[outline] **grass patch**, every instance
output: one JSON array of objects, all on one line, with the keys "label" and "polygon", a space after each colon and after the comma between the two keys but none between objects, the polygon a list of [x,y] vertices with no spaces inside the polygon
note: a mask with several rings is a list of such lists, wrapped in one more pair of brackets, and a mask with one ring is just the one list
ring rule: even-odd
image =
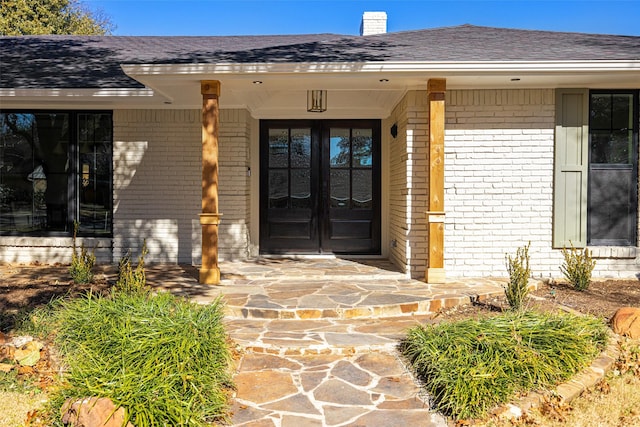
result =
[{"label": "grass patch", "polygon": [[108,297],[91,295],[61,302],[54,313],[55,341],[70,369],[61,388],[52,401],[54,407],[59,407],[65,399],[93,396],[108,397],[115,403],[125,408],[130,421],[138,427],[171,425],[176,426],[203,426],[212,421],[224,419],[227,409],[228,390],[231,385],[230,355],[222,322],[223,308],[220,299],[209,305],[198,305],[165,293],[154,294],[114,292]]},{"label": "grass patch", "polygon": [[490,318],[421,326],[412,328],[401,345],[402,350],[432,399],[436,409],[448,416],[460,419],[483,417],[496,405],[509,401],[516,393],[553,386],[573,375],[586,366],[605,346],[607,339],[606,326],[600,320],[566,314],[543,314],[530,312],[511,312]]}]

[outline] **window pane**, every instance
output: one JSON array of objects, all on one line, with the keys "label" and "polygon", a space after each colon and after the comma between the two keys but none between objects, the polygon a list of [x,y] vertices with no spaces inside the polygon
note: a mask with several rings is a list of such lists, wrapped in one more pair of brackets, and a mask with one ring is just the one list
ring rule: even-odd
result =
[{"label": "window pane", "polygon": [[291,167],[295,167],[306,168],[310,167],[311,161],[311,130],[307,128],[308,129],[291,129]]},{"label": "window pane", "polygon": [[80,223],[80,233],[87,235],[102,235],[111,233],[112,201],[112,117],[110,113],[74,113],[62,112],[15,113],[5,112],[0,114],[0,232],[9,233],[42,235],[48,232],[61,232],[71,236],[73,220]]},{"label": "window pane", "polygon": [[288,208],[288,170],[269,170],[269,197],[268,202],[269,208]]},{"label": "window pane", "polygon": [[633,102],[634,98],[632,94],[591,94],[590,150],[590,163],[595,164],[634,164],[633,133]]},{"label": "window pane", "polygon": [[339,167],[349,167],[350,163],[350,129],[338,129],[332,128],[330,132],[330,163],[332,168]]},{"label": "window pane", "polygon": [[67,205],[68,201],[69,157],[69,113],[49,113],[29,114],[5,113],[0,115],[0,132],[2,143],[0,147],[0,180],[2,203],[1,231],[13,231],[27,233],[44,230],[63,231],[68,229]]},{"label": "window pane", "polygon": [[353,170],[353,179],[352,204],[353,208],[364,209],[371,209],[373,205],[372,202],[372,170]]},{"label": "window pane", "polygon": [[372,129],[353,129],[353,162],[352,167],[372,167]]},{"label": "window pane", "polygon": [[591,164],[629,164],[633,163],[633,154],[632,143],[633,139],[632,131],[614,131],[610,132],[602,131],[598,131],[591,134]]},{"label": "window pane", "polygon": [[81,114],[78,121],[79,155],[80,162],[77,183],[80,200],[79,213],[80,233],[109,234],[111,229],[111,207],[112,203],[111,186],[111,116],[104,114]]},{"label": "window pane", "polygon": [[612,129],[617,130],[625,130],[633,128],[633,119],[632,115],[633,97],[631,94],[617,94],[613,96],[612,107]]},{"label": "window pane", "polygon": [[591,106],[590,129],[610,129],[611,123],[611,94],[591,94]]},{"label": "window pane", "polygon": [[310,179],[310,169],[299,169],[297,170],[291,170],[291,208],[311,208]]},{"label": "window pane", "polygon": [[349,208],[350,188],[350,171],[348,170],[332,169],[330,175],[330,202],[332,208]]},{"label": "window pane", "polygon": [[288,129],[269,129],[269,167],[288,167],[288,158],[289,154],[288,139]]}]

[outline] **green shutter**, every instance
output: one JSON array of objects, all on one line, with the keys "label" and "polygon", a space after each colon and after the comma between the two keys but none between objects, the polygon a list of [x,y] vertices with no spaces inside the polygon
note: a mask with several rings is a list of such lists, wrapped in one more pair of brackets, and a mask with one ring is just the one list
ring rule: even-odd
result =
[{"label": "green shutter", "polygon": [[557,89],[556,94],[555,162],[554,175],[553,237],[553,246],[557,248],[569,247],[570,243],[577,247],[586,247],[587,223],[587,202],[588,142],[588,116],[589,94],[587,89]]}]

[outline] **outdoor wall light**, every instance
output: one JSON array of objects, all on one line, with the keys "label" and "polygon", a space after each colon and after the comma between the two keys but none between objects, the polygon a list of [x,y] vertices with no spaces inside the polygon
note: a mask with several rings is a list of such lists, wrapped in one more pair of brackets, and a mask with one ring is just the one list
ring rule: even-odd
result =
[{"label": "outdoor wall light", "polygon": [[319,113],[323,112],[327,110],[327,90],[307,90],[307,112],[315,112]]},{"label": "outdoor wall light", "polygon": [[395,123],[391,126],[390,131],[390,133],[393,138],[395,139],[397,137],[398,133],[398,128],[397,123]]}]

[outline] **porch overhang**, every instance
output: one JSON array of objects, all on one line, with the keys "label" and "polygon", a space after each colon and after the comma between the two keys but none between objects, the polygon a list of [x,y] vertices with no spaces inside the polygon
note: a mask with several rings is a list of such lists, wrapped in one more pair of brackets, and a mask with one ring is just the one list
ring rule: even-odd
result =
[{"label": "porch overhang", "polygon": [[331,99],[325,118],[388,117],[393,108],[406,92],[412,90],[425,90],[428,78],[446,78],[448,90],[463,89],[518,89],[572,87],[603,88],[615,89],[634,86],[640,78],[640,61],[619,60],[615,61],[547,61],[383,62],[243,63],[189,64],[122,64],[125,73],[164,97],[166,105],[175,108],[197,108],[199,81],[218,78],[225,85],[225,97],[221,101],[221,108],[247,108],[255,118],[292,118],[317,117],[312,113],[307,113],[305,106],[307,89],[326,89]]}]

